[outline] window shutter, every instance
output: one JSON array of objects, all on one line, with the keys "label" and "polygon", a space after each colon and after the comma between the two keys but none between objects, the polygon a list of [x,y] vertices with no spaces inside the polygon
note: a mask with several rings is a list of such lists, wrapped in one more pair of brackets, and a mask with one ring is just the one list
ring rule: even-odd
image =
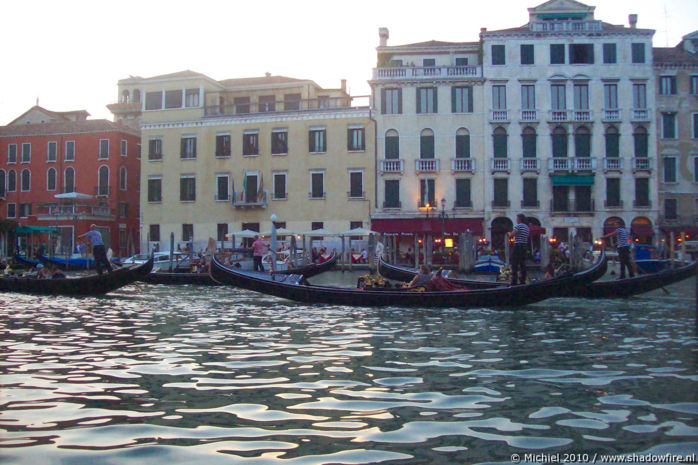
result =
[{"label": "window shutter", "polygon": [[401,114],[402,114],[402,88],[399,88],[398,91],[398,113]]},{"label": "window shutter", "polygon": [[474,111],[473,110],[473,94],[472,87],[467,87],[468,107],[467,111],[470,112]]},{"label": "window shutter", "polygon": [[418,114],[421,113],[421,90],[422,89],[418,88],[416,90],[416,111]]},{"label": "window shutter", "polygon": [[381,90],[381,114],[386,114],[386,90],[387,89],[383,88]]},{"label": "window shutter", "polygon": [[181,146],[180,157],[184,157],[186,153],[186,139],[182,138],[181,141]]},{"label": "window shutter", "polygon": [[439,88],[435,87],[433,89],[433,105],[434,113],[438,113],[438,89]]}]

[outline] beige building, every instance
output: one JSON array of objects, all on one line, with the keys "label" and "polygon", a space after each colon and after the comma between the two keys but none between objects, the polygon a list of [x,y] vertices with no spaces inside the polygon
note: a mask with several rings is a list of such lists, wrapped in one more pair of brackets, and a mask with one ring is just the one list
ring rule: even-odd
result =
[{"label": "beige building", "polygon": [[347,94],[345,80],[338,89],[323,89],[312,81],[274,76],[216,81],[200,73],[185,71],[168,75],[147,78],[133,77],[119,81],[119,103],[109,106],[117,119],[127,123],[140,120],[143,147],[140,192],[142,220],[141,243],[145,250],[156,245],[162,250],[169,248],[171,233],[177,245],[193,240],[195,249],[204,248],[209,236],[223,242],[227,234],[246,229],[264,232],[271,229],[271,214],[276,215],[276,225],[299,233],[322,228],[341,233],[355,227],[367,227],[373,206],[375,161],[373,146],[374,131],[369,108],[355,105],[356,99]]}]

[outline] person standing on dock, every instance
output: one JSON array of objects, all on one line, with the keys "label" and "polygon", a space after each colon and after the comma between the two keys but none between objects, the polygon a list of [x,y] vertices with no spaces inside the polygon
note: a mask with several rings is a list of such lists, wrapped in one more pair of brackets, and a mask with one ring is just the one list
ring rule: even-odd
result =
[{"label": "person standing on dock", "polygon": [[253,271],[265,272],[262,260],[267,244],[260,239],[258,235],[255,235],[251,248],[253,252]]},{"label": "person standing on dock", "polygon": [[509,238],[514,238],[514,246],[511,258],[511,272],[512,278],[511,285],[517,285],[520,271],[520,280],[521,284],[526,284],[526,263],[525,263],[529,237],[530,233],[529,227],[525,223],[526,218],[524,214],[519,213],[516,218],[517,224],[514,226],[512,231],[507,234]]},{"label": "person standing on dock", "polygon": [[622,223],[616,220],[615,224],[616,230],[604,235],[599,239],[605,239],[613,235],[617,236],[617,249],[620,266],[620,275],[619,279],[625,279],[625,269],[627,268],[629,275],[631,278],[635,276],[632,265],[630,261],[630,246],[629,233]]},{"label": "person standing on dock", "polygon": [[110,274],[113,270],[106,256],[106,251],[101,234],[97,229],[97,225],[92,224],[89,231],[77,237],[80,238],[85,237],[89,239],[91,244],[94,258],[98,274],[101,275],[103,266],[105,267]]}]

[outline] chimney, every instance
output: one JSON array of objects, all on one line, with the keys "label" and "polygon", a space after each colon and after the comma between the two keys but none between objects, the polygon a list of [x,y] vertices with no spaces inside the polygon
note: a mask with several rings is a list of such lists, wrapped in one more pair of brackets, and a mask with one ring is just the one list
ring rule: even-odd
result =
[{"label": "chimney", "polygon": [[379,42],[379,46],[387,46],[387,42],[389,37],[389,32],[388,28],[384,27],[380,27],[382,28],[379,28],[379,37],[380,41]]},{"label": "chimney", "polygon": [[346,88],[347,80],[345,79],[341,79],[340,89],[344,92],[346,92]]},{"label": "chimney", "polygon": [[638,17],[638,15],[636,14],[630,14],[628,18],[629,20],[630,29],[631,28],[636,28]]}]

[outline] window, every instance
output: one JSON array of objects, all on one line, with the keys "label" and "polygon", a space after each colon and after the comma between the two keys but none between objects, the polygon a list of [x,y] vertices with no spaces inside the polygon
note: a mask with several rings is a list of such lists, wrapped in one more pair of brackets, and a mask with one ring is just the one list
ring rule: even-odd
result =
[{"label": "window", "polygon": [[64,176],[64,192],[66,193],[75,192],[75,173],[74,168],[70,167],[65,169]]},{"label": "window", "polygon": [[594,53],[593,44],[569,44],[569,64],[594,64]]},{"label": "window", "polygon": [[459,128],[456,133],[455,144],[455,154],[456,158],[468,158],[471,156],[470,147],[470,135],[468,130],[464,128]]},{"label": "window", "polygon": [[197,141],[196,136],[192,135],[183,135],[181,139],[181,148],[180,155],[181,159],[192,159],[196,158],[197,152]]},{"label": "window", "polygon": [[325,197],[324,184],[324,171],[310,171],[310,199],[322,199]]},{"label": "window", "polygon": [[508,153],[507,140],[507,134],[505,129],[501,127],[497,127],[493,133],[493,152],[495,158],[506,158]]},{"label": "window", "polygon": [[136,148],[136,157],[139,161],[141,158],[141,152],[142,148],[140,143],[137,143]]},{"label": "window", "polygon": [[650,207],[649,196],[649,178],[635,178],[635,192],[636,206],[641,207]]},{"label": "window", "polygon": [[456,57],[455,62],[455,66],[459,67],[463,67],[468,66],[468,58],[466,57]]},{"label": "window", "polygon": [[180,201],[187,202],[192,202],[196,200],[196,180],[194,175],[182,175],[180,178]]},{"label": "window", "polygon": [[522,65],[534,65],[534,46],[531,44],[520,44],[520,59]]},{"label": "window", "polygon": [[325,109],[330,108],[330,97],[328,96],[318,96],[317,99],[317,108],[320,109]]},{"label": "window", "polygon": [[[693,161],[694,175],[693,182],[698,183],[698,156],[694,156]],[[696,214],[698,215],[698,207],[696,210]],[[698,204],[698,199],[697,202]]]},{"label": "window", "polygon": [[618,89],[617,84],[613,83],[604,84],[604,110],[613,110],[618,109]]},{"label": "window", "polygon": [[564,44],[550,44],[550,64],[565,64],[565,48]]},{"label": "window", "polygon": [[678,219],[678,200],[674,198],[668,199],[664,199],[664,218],[667,220],[673,220]]},{"label": "window", "polygon": [[385,192],[385,199],[383,204],[383,208],[401,208],[400,195],[399,180],[385,180],[384,184]]},{"label": "window", "polygon": [[574,92],[574,108],[577,110],[589,110],[589,89],[587,84],[574,84],[573,90]]},{"label": "window", "polygon": [[576,131],[574,136],[575,148],[575,157],[590,157],[591,143],[591,137],[589,129],[585,127],[579,127]]},{"label": "window", "polygon": [[97,195],[102,196],[107,196],[109,193],[109,168],[106,166],[101,166],[98,170],[98,178]]},{"label": "window", "polygon": [[186,241],[188,242],[193,241],[194,235],[194,228],[193,224],[182,224],[182,241]]},{"label": "window", "polygon": [[619,145],[620,138],[618,128],[611,126],[609,126],[606,131],[605,138],[605,149],[607,158],[617,158],[620,156]]},{"label": "window", "polygon": [[124,202],[119,202],[118,207],[118,216],[123,217],[127,217],[128,215],[128,203]]},{"label": "window", "polygon": [[566,88],[565,84],[551,84],[551,104],[552,110],[566,110]]},{"label": "window", "polygon": [[7,206],[7,217],[10,218],[15,218],[16,216],[16,204],[14,203],[8,203]]},{"label": "window", "polygon": [[536,110],[535,89],[535,85],[521,85],[521,110]]},{"label": "window", "polygon": [[676,113],[662,113],[662,137],[665,139],[674,139],[677,137],[676,132]]},{"label": "window", "polygon": [[456,198],[454,204],[454,208],[468,208],[472,207],[471,190],[471,180],[466,178],[464,179],[455,179],[456,185]]},{"label": "window", "polygon": [[127,190],[127,171],[126,167],[121,167],[119,171],[119,185],[121,190]]},{"label": "window", "polygon": [[230,157],[231,153],[231,137],[229,133],[217,133],[216,138],[216,150],[215,157]]},{"label": "window", "polygon": [[648,134],[646,129],[641,126],[636,127],[633,135],[634,139],[634,156],[639,158],[648,156]]},{"label": "window", "polygon": [[677,161],[676,157],[663,157],[663,183],[677,183]]},{"label": "window", "polygon": [[522,153],[524,158],[537,158],[537,137],[535,129],[531,127],[525,127],[522,132]]},{"label": "window", "polygon": [[646,84],[633,84],[633,109],[647,109],[646,90]]},{"label": "window", "polygon": [[148,145],[149,149],[148,158],[150,160],[162,160],[162,139],[158,138],[151,138]]},{"label": "window", "polygon": [[148,202],[162,202],[162,180],[161,176],[149,176],[147,188],[148,188],[147,196]]},{"label": "window", "polygon": [[57,142],[53,141],[49,142],[48,141],[47,150],[47,162],[55,162],[57,159]]},{"label": "window", "polygon": [[[259,155],[259,136],[258,131],[254,130],[244,130],[242,138],[242,152],[244,156]],[[272,133],[272,141],[274,137]]]},{"label": "window", "polygon": [[9,170],[7,176],[7,190],[8,192],[12,192],[16,191],[16,172],[13,170]]},{"label": "window", "polygon": [[553,157],[568,157],[568,139],[566,131],[563,127],[557,127],[553,130],[552,139],[552,147]]},{"label": "window", "polygon": [[569,186],[553,186],[553,206],[552,210],[559,212],[565,212],[569,210]]},{"label": "window", "polygon": [[309,153],[322,153],[326,152],[326,129],[323,127],[311,127],[309,134]]},{"label": "window", "polygon": [[363,127],[351,127],[348,130],[347,137],[348,151],[365,151],[365,131]]},{"label": "window", "polygon": [[421,199],[420,207],[436,207],[435,194],[435,179],[420,179],[420,201]]},{"label": "window", "polygon": [[417,108],[416,112],[419,114],[437,113],[437,89],[434,87],[422,87],[417,89],[417,100],[416,104]]},{"label": "window", "polygon": [[149,225],[149,232],[148,237],[149,241],[155,242],[159,242],[160,240],[160,228],[158,224],[153,224]]},{"label": "window", "polygon": [[284,111],[297,111],[301,109],[301,94],[297,93],[292,94],[284,94]]},{"label": "window", "polygon": [[31,170],[25,169],[21,171],[20,178],[20,191],[25,192],[27,192],[31,190],[31,175],[30,171]]},{"label": "window", "polygon": [[356,171],[349,171],[350,182],[349,197],[352,198],[364,198],[363,185],[363,171],[356,170]]},{"label": "window", "polygon": [[31,203],[20,203],[19,206],[19,217],[21,218],[25,218],[30,216],[31,214]]},{"label": "window", "polygon": [[228,201],[230,197],[229,194],[229,174],[216,174],[216,188],[215,201]]},{"label": "window", "polygon": [[259,171],[248,171],[244,173],[243,182],[243,193],[245,202],[250,203],[254,203],[258,202],[258,197],[261,193],[261,189],[258,189]]},{"label": "window", "polygon": [[385,141],[385,159],[399,159],[400,155],[399,146],[399,137],[398,132],[392,129],[386,132]]},{"label": "window", "polygon": [[185,106],[189,108],[196,107],[200,107],[200,96],[199,89],[185,89]]},{"label": "window", "polygon": [[690,93],[693,95],[698,95],[698,76],[694,75],[695,76],[690,76]]},{"label": "window", "polygon": [[228,224],[226,223],[218,223],[217,226],[217,241],[222,242],[226,241],[226,237],[228,234]]},{"label": "window", "polygon": [[492,65],[505,65],[505,45],[492,45],[491,49],[492,57]]},{"label": "window", "polygon": [[259,112],[271,112],[275,111],[275,98],[274,94],[269,96],[259,96]]},{"label": "window", "polygon": [[7,160],[8,164],[16,164],[17,162],[17,145],[15,144],[9,144],[8,147],[8,158]]},{"label": "window", "polygon": [[286,172],[278,172],[273,174],[273,199],[278,200],[283,200],[287,199],[286,184]]},{"label": "window", "polygon": [[0,169],[0,199],[4,199],[6,195],[6,174],[4,170]]},{"label": "window", "polygon": [[423,60],[423,67],[435,67],[436,65],[436,60],[433,58],[426,58],[424,59]]},{"label": "window", "polygon": [[271,136],[271,152],[273,155],[278,154],[288,154],[288,144],[287,146],[288,136],[287,129],[283,128],[278,129],[273,129]]},{"label": "window", "polygon": [[645,63],[645,43],[632,43],[631,48],[632,46],[632,63],[637,64]]},{"label": "window", "polygon": [[522,207],[538,207],[537,186],[537,178],[523,178],[523,194]]},{"label": "window", "polygon": [[123,156],[127,156],[127,141],[125,140],[121,140],[120,143],[120,155]]},{"label": "window", "polygon": [[495,178],[493,181],[493,206],[498,207],[509,207],[508,192],[508,179],[504,178]]},{"label": "window", "polygon": [[506,110],[507,106],[506,97],[506,86],[502,85],[494,85],[492,88],[492,101],[494,110]]},{"label": "window", "polygon": [[402,114],[402,88],[385,88],[381,90],[381,114]]},{"label": "window", "polygon": [[473,110],[473,94],[471,86],[458,86],[451,88],[452,106],[452,113],[471,113]]},{"label": "window", "polygon": [[620,178],[606,178],[606,207],[618,207],[622,206],[620,199]]},{"label": "window", "polygon": [[693,115],[692,113],[692,136],[694,139],[698,138],[698,113],[694,113]]},{"label": "window", "polygon": [[170,90],[165,92],[165,109],[179,108],[183,107],[182,106],[182,90]]},{"label": "window", "polygon": [[677,87],[676,76],[660,76],[660,95],[677,95]]},{"label": "window", "polygon": [[21,163],[30,163],[31,161],[31,144],[29,143],[23,143],[21,146]]},{"label": "window", "polygon": [[73,141],[66,141],[65,146],[65,161],[74,161],[75,159],[75,142]]},{"label": "window", "polygon": [[107,159],[109,156],[109,140],[107,139],[100,139],[99,144],[99,154],[98,158],[101,159]]},{"label": "window", "polygon": [[435,155],[434,150],[434,132],[430,129],[423,129],[420,135],[420,159],[433,159]]},{"label": "window", "polygon": [[162,94],[161,90],[156,92],[146,92],[145,110],[158,110],[162,109]]},{"label": "window", "polygon": [[233,111],[236,114],[243,114],[250,113],[250,97],[237,97],[232,101],[234,102]]},{"label": "window", "polygon": [[616,45],[615,43],[603,43],[603,64],[614,64],[617,62]]}]

